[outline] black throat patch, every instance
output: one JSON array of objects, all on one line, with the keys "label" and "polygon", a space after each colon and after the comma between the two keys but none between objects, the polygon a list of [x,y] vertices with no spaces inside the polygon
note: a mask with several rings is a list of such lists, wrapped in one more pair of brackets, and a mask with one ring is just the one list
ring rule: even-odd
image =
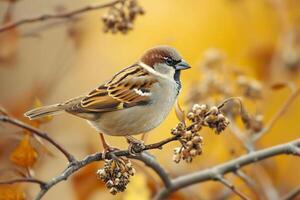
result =
[{"label": "black throat patch", "polygon": [[177,96],[178,95],[181,88],[180,74],[180,70],[176,70],[174,75],[174,79],[176,83],[177,92]]}]

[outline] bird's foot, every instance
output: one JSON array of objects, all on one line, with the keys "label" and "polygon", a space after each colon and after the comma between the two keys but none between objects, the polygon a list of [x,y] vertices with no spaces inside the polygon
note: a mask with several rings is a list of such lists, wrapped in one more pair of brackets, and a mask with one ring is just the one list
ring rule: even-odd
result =
[{"label": "bird's foot", "polygon": [[130,154],[130,155],[135,156],[137,154],[142,152],[145,148],[145,146],[144,141],[139,140],[134,138],[135,137],[130,136],[126,136],[127,142],[129,143],[128,150]]},{"label": "bird's foot", "polygon": [[113,153],[115,151],[120,150],[120,149],[110,146],[106,146],[103,151],[102,154],[102,158],[103,160],[107,158],[108,156],[108,154]]}]

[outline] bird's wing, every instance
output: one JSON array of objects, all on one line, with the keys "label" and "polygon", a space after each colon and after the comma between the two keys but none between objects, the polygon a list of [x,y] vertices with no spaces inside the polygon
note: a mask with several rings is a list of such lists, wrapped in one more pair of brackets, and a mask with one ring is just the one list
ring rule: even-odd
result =
[{"label": "bird's wing", "polygon": [[151,75],[142,67],[137,64],[124,69],[115,75],[110,81],[105,84],[101,85],[97,88],[92,91],[86,96],[78,103],[69,108],[67,111],[73,113],[88,113],[95,112],[97,113],[106,112],[129,108],[130,107],[147,103],[150,99],[151,95],[150,89],[153,84],[157,82],[156,78]]}]

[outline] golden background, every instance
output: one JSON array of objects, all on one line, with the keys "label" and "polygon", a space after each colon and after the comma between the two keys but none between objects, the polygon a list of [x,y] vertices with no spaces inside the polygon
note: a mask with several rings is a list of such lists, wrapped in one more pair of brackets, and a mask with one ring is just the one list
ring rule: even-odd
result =
[{"label": "golden background", "polygon": [[[45,104],[57,103],[87,92],[106,80],[119,70],[133,63],[146,49],[156,45],[165,44],[175,47],[192,66],[191,70],[184,71],[182,75],[183,91],[179,99],[184,102],[189,87],[194,87],[193,82],[202,78],[206,74],[200,74],[199,67],[204,52],[210,48],[216,48],[226,55],[226,62],[243,70],[250,76],[261,80],[266,84],[277,81],[288,80],[299,82],[298,74],[289,75],[279,67],[270,67],[265,61],[278,44],[285,23],[278,4],[283,3],[288,11],[288,22],[296,26],[300,18],[300,3],[295,0],[209,0],[144,0],[139,2],[147,13],[136,20],[133,30],[126,35],[103,33],[101,17],[105,10],[95,11],[82,15],[77,23],[65,23],[38,31],[45,23],[29,24],[21,27],[10,59],[0,61],[0,104],[10,112],[18,116],[32,105],[33,100],[37,97]],[[229,151],[236,146],[239,150],[239,145],[229,146],[236,140],[228,131],[218,137],[207,130],[203,132],[204,138],[204,153],[191,164],[181,163],[176,165],[172,160],[172,151],[176,144],[168,145],[162,150],[151,151],[172,176],[176,176],[217,164],[232,158]],[[57,116],[50,122],[41,127],[78,158],[82,158],[89,153],[101,150],[99,136],[84,120],[65,114]],[[285,142],[299,137],[300,102],[296,101],[260,143],[261,148]],[[282,156],[272,160],[278,164],[271,170],[266,172],[275,188],[281,188],[280,195],[300,184],[299,158]],[[68,11],[88,4],[103,1],[76,1],[72,0],[54,1],[20,0],[15,6],[13,16],[14,20],[30,16],[34,16],[53,11],[54,6],[63,5]],[[146,176],[137,169],[138,174],[124,194],[113,196],[100,186],[90,194],[90,199],[148,199],[150,190],[146,188]],[[35,168],[36,176],[46,180],[58,174],[66,165],[64,158],[56,150],[49,147],[55,156],[41,156]],[[287,89],[267,93],[263,105],[266,121],[274,114],[290,93]],[[70,180],[59,184],[47,193],[44,199],[77,199],[77,194],[74,190],[74,185]],[[170,135],[170,129],[178,123],[173,111],[163,124],[148,134],[148,143],[159,141]],[[191,191],[205,199],[212,199],[214,192],[222,189],[221,184],[208,182],[190,187],[184,191]],[[126,148],[125,138],[106,137],[113,146]],[[12,44],[6,44],[0,39],[0,49],[6,51]],[[0,14],[4,13],[7,3],[0,1]],[[28,196],[33,196],[38,188],[30,187]],[[4,138],[8,137],[6,131],[1,131],[0,136]],[[36,31],[40,33],[36,35],[29,33]],[[21,137],[14,136],[15,141]],[[82,182],[82,187],[88,183]],[[232,199],[239,199],[233,195]]]}]

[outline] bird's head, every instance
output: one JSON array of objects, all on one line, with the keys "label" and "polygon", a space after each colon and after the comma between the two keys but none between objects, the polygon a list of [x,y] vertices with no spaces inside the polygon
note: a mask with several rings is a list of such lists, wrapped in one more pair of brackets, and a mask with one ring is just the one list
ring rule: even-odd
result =
[{"label": "bird's head", "polygon": [[189,69],[191,67],[190,66],[181,56],[174,48],[167,46],[159,46],[150,49],[145,52],[142,56],[140,61],[145,64],[152,68],[157,72],[161,74],[169,76],[170,78],[172,77],[179,76],[181,70]]}]

